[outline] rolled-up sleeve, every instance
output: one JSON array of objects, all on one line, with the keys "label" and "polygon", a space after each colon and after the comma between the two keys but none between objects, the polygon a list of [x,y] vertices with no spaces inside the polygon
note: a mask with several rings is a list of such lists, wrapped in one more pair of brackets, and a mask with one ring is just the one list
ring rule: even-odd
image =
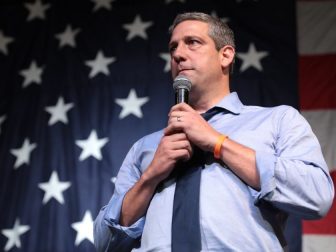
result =
[{"label": "rolled-up sleeve", "polygon": [[144,216],[130,226],[126,227],[119,224],[121,209],[124,198],[126,194],[140,178],[141,172],[137,164],[137,148],[142,143],[140,139],[131,149],[127,155],[119,171],[115,184],[115,189],[111,199],[108,204],[101,209],[94,223],[94,243],[97,251],[130,251],[132,247],[135,247],[138,242],[143,230],[145,220]]},{"label": "rolled-up sleeve", "polygon": [[261,188],[259,192],[254,191],[256,204],[261,200],[266,200],[279,209],[289,213],[294,213],[306,219],[315,219],[325,216],[331,206],[334,195],[334,186],[327,167],[323,157],[320,145],[317,139],[306,120],[300,115],[298,111],[288,106],[277,126],[277,135],[273,153],[256,150],[256,165],[260,176]]}]

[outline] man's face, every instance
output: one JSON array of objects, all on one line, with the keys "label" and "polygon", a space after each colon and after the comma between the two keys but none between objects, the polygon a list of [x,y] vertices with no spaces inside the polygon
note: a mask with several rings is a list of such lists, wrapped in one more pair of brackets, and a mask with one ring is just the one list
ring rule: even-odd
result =
[{"label": "man's face", "polygon": [[206,85],[217,80],[222,76],[222,68],[220,58],[220,54],[216,49],[214,41],[208,34],[208,24],[204,22],[193,20],[186,20],[177,25],[173,31],[169,45],[171,56],[171,70],[173,79],[179,75],[183,75],[190,79],[193,84],[193,86],[198,87]]}]

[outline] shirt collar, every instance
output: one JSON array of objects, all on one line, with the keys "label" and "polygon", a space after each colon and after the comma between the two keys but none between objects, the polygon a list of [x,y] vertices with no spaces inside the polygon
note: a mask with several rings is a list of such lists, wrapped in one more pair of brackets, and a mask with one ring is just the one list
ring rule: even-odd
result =
[{"label": "shirt collar", "polygon": [[243,107],[243,105],[239,98],[237,93],[236,92],[232,92],[224,97],[220,102],[215,105],[215,107],[218,107],[223,108],[228,111],[234,114],[240,114]]}]

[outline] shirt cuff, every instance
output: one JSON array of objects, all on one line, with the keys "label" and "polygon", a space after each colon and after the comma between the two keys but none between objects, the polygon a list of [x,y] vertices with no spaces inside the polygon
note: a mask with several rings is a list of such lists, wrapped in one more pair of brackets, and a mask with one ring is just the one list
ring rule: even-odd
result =
[{"label": "shirt cuff", "polygon": [[255,203],[257,204],[261,199],[271,199],[273,195],[274,191],[276,187],[275,171],[276,167],[277,157],[270,153],[265,152],[261,151],[256,151],[256,166],[259,174],[260,180],[260,186],[261,190],[258,192],[252,189],[252,193],[255,199]]},{"label": "shirt cuff", "polygon": [[111,228],[112,228],[124,231],[130,237],[135,239],[141,236],[142,234],[143,229],[145,221],[145,217],[141,217],[140,219],[130,226],[126,227],[119,224],[121,209],[123,200],[126,194],[125,192],[124,194],[120,195],[114,195],[109,203],[105,212],[104,219],[107,225]]}]

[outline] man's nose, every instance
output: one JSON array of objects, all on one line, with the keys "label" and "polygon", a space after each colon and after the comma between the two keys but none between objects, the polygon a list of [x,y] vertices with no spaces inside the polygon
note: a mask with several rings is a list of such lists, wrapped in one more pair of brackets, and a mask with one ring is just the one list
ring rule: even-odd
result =
[{"label": "man's nose", "polygon": [[172,54],[172,57],[175,62],[179,63],[180,61],[184,61],[186,58],[186,50],[185,45],[181,44],[179,44],[175,49]]}]

